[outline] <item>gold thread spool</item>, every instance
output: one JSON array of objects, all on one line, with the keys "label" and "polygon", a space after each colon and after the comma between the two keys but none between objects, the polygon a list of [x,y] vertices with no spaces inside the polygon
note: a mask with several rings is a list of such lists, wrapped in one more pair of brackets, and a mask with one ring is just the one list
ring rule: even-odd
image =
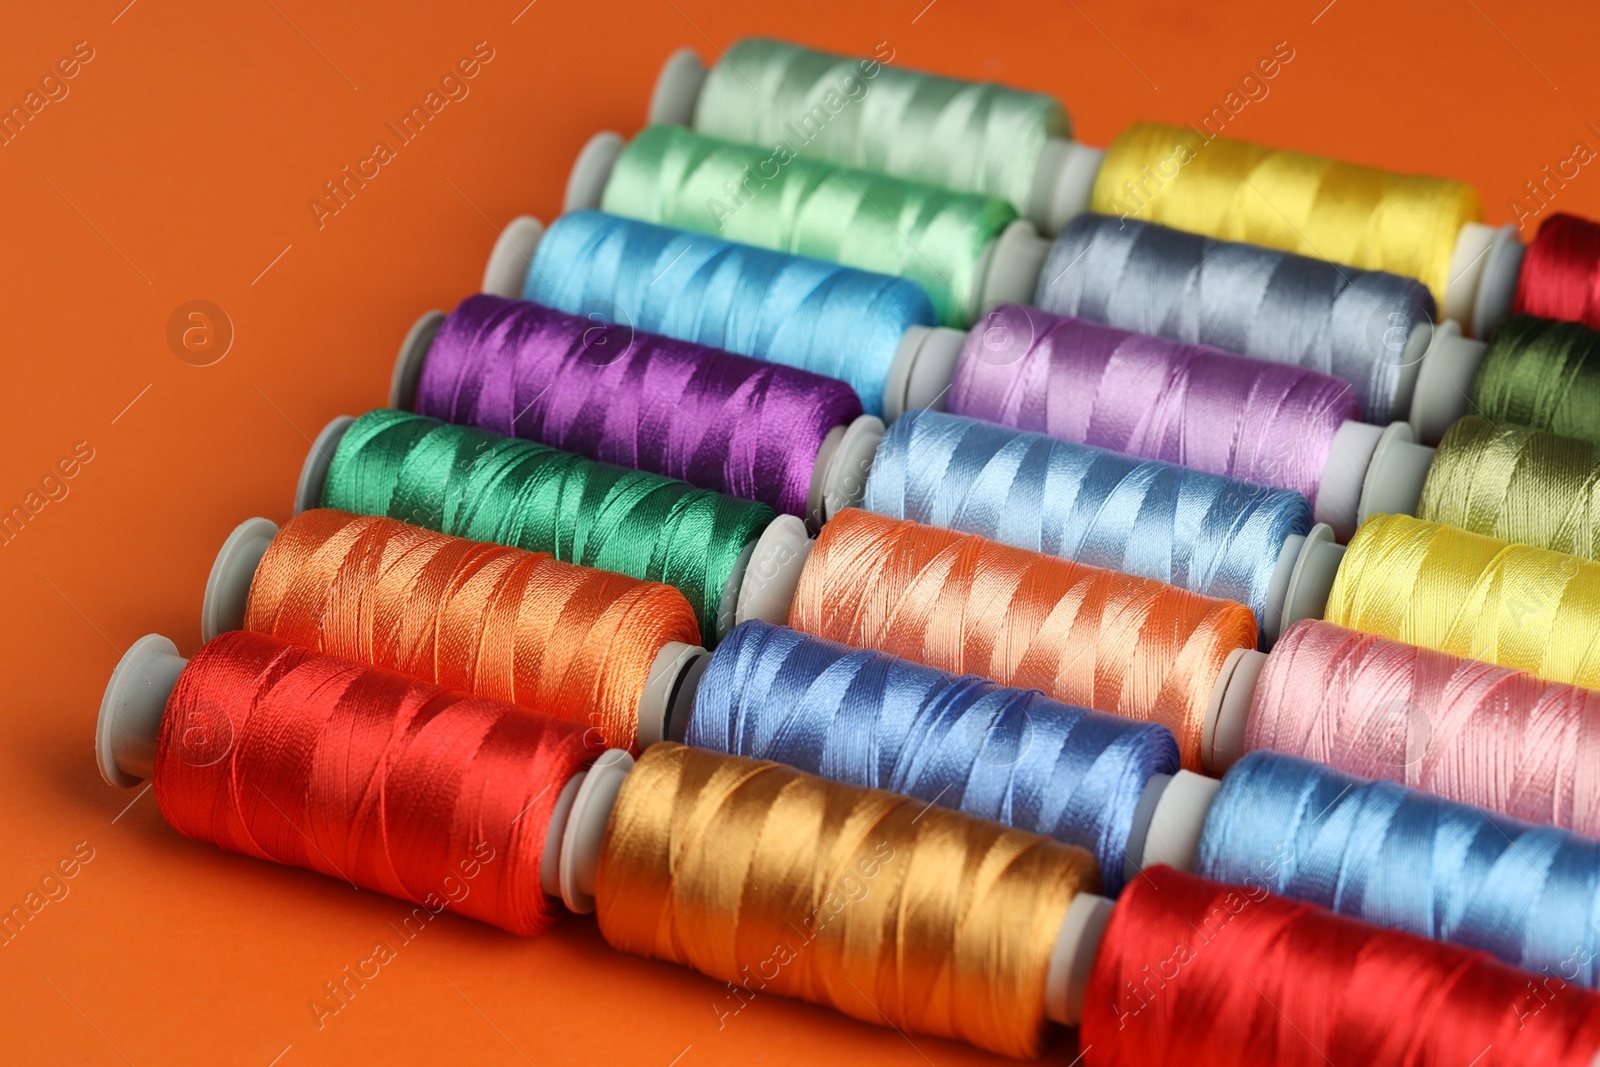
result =
[{"label": "gold thread spool", "polygon": [[1328,622],[1409,643],[1528,672],[1549,681],[1600,689],[1600,563],[1525,545],[1519,545],[1401,514],[1370,517],[1352,538],[1330,591],[1325,616]]},{"label": "gold thread spool", "polygon": [[1246,242],[1367,269],[1382,270],[1421,279],[1442,307],[1460,229],[1483,218],[1477,191],[1458,181],[1410,175],[1219,137],[1208,140],[1196,129],[1140,122],[1126,129],[1109,147],[1095,183],[1090,209],[1098,213],[1143,219],[1221,239]]},{"label": "gold thread spool", "polygon": [[607,943],[629,953],[676,962],[757,993],[768,991],[830,1006],[861,1021],[960,1040],[1009,1056],[1034,1057],[1041,1053],[1046,1032],[1045,989],[1051,954],[1067,909],[1078,892],[1098,892],[1099,874],[1087,851],[898,795],[830,782],[781,765],[667,743],[651,746],[626,776],[606,827],[596,877],[597,920]]}]

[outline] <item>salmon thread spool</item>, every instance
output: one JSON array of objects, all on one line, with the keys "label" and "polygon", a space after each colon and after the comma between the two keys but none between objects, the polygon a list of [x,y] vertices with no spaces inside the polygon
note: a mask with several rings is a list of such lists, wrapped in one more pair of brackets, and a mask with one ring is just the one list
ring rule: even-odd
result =
[{"label": "salmon thread spool", "polygon": [[323,652],[378,666],[590,726],[608,746],[634,750],[661,738],[671,693],[680,672],[700,654],[698,622],[683,595],[671,587],[555,560],[549,555],[451,537],[383,517],[358,516],[331,509],[312,509],[293,518],[281,531],[265,519],[250,520],[238,527],[219,553],[207,591],[202,627],[205,637],[240,628],[265,633]]},{"label": "salmon thread spool", "polygon": [[961,534],[847,508],[825,526],[805,559],[787,621],[796,629],[845,644],[876,649],[955,673],[973,673],[1005,685],[1038,688],[1059,701],[1167,726],[1178,739],[1183,767],[1199,771],[1208,704],[1233,655],[1255,647],[1258,625],[1243,605]]}]

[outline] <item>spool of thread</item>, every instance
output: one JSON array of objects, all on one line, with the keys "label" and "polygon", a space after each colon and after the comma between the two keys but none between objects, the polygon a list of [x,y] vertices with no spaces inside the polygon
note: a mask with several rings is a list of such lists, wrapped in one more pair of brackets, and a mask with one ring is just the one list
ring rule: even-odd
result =
[{"label": "spool of thread", "polygon": [[1385,781],[1369,781],[1287,755],[1259,752],[1246,756],[1227,773],[1206,817],[1199,845],[1197,874],[1224,882],[1245,883],[1378,924],[1482,950],[1522,968],[1593,988],[1600,974],[1600,841],[1522,822]]},{"label": "spool of thread", "polygon": [[[1525,545],[1517,545],[1439,524],[1399,515],[1374,517],[1362,526],[1340,558],[1335,546],[1321,551],[1312,566],[1322,570],[1328,560],[1337,564],[1323,611],[1286,609],[1287,619],[1323,616],[1328,622],[1419,646],[1525,671],[1547,681],[1600,689],[1600,563]],[[1319,581],[1308,578],[1305,588],[1315,587]]]},{"label": "spool of thread", "polygon": [[1244,604],[1259,622],[1264,646],[1276,637],[1291,573],[1312,524],[1310,507],[1299,493],[1269,489],[1157,461],[1143,461],[1054,438],[931,411],[916,411],[899,418],[878,448],[864,499],[864,507],[887,517],[958,530],[1012,546],[1159,581],[1186,590]]},{"label": "spool of thread", "polygon": [[151,634],[129,648],[107,688],[96,736],[100,767],[108,782],[128,788],[150,778],[161,813],[174,830],[228,850],[310,870],[415,903],[433,915],[447,909],[520,934],[538,934],[553,924],[559,829],[587,764],[600,750],[583,728],[494,700],[470,696],[380,668],[319,654],[263,634],[239,631],[219,635],[185,661],[169,640]]},{"label": "spool of thread", "polygon": [[943,325],[965,329],[992,302],[1030,298],[1049,245],[1002,199],[959,192],[810,158],[795,151],[707,137],[674,125],[650,126],[626,144],[614,133],[600,133],[585,146],[569,179],[565,210],[601,209],[610,214],[716,236],[743,244],[804,256],[914,281],[926,291]]},{"label": "spool of thread", "polygon": [[904,410],[911,369],[924,347],[936,347],[942,361],[952,362],[962,340],[958,331],[934,327],[936,316],[926,292],[910,281],[591,211],[564,214],[545,231],[535,219],[523,218],[508,226],[491,257],[482,288],[488,293],[534,301],[576,316],[619,324],[844,380],[857,392],[867,413],[891,419]]},{"label": "spool of thread", "polygon": [[[1050,314],[1020,305],[1003,305],[989,312],[982,327],[969,333],[950,388],[951,412],[1148,459],[1160,460],[1256,484],[1296,490],[1315,506],[1322,483],[1359,482],[1347,469],[1361,464],[1361,444],[1381,431],[1347,431],[1345,448],[1334,455],[1342,426],[1360,419],[1360,404],[1350,383],[1328,375]],[[1349,494],[1333,490],[1341,505]]]},{"label": "spool of thread", "polygon": [[622,951],[683,964],[719,980],[823,1004],[857,1019],[907,1032],[957,1038],[1002,1055],[1037,1056],[1043,1048],[1052,978],[1058,941],[1077,899],[1099,885],[1093,860],[1080,849],[904,797],[825,781],[779,765],[663,743],[648,750],[621,783],[606,831],[596,874],[598,927],[608,943]]},{"label": "spool of thread", "polygon": [[880,47],[874,58],[851,59],[772,40],[748,38],[732,44],[709,71],[694,52],[685,48],[670,56],[659,77],[651,103],[650,122],[691,126],[702,134],[737,142],[782,147],[793,153],[949,189],[999,197],[1052,233],[1060,226],[1058,202],[1085,199],[1101,154],[1066,140],[1070,123],[1060,104],[1047,95],[939,76],[892,66],[893,50]]},{"label": "spool of thread", "polygon": [[1203,345],[1329,375],[1354,386],[1364,420],[1378,425],[1407,418],[1423,358],[1432,359],[1451,331],[1436,332],[1437,309],[1428,288],[1409,276],[1364,270],[1257,245],[1220,240],[1130,218],[1084,213],[1070,222],[1053,243],[1032,302],[1047,311],[1192,345]]},{"label": "spool of thread", "polygon": [[1122,889],[1124,860],[1144,795],[1154,777],[1178,772],[1178,748],[1168,730],[1059,703],[1034,690],[1009,689],[972,676],[956,676],[878,652],[857,649],[755,620],[739,625],[721,645],[700,679],[684,740],[694,747],[783,763],[833,780],[900,793],[1085,848],[1096,857],[1107,896]]},{"label": "spool of thread", "polygon": [[467,298],[448,316],[432,311],[420,319],[407,338],[396,367],[391,405],[450,422],[531,440],[593,459],[679,479],[706,489],[765,503],[779,512],[821,520],[826,511],[857,503],[881,422],[863,415],[860,400],[846,384],[834,379],[616,325],[606,325],[538,305],[481,294]]},{"label": "spool of thread", "polygon": [[1527,250],[1518,283],[1513,310],[1546,319],[1580,323],[1600,330],[1600,224],[1558,211],[1545,219]]},{"label": "spool of thread", "polygon": [[1167,726],[1177,738],[1183,767],[1201,769],[1202,737],[1231,654],[1255,647],[1257,626],[1247,608],[1139,578],[997,544],[975,536],[903,522],[852,509],[832,518],[801,560],[787,623],[800,631],[858,647],[875,649],[954,673],[979,675],[1004,685],[1039,689],[1061,702]]},{"label": "spool of thread", "polygon": [[1416,512],[1419,518],[1460,528],[1510,542],[1518,542],[1593,559],[1600,558],[1600,446],[1509,423],[1497,424],[1474,415],[1459,420],[1446,434],[1429,469]]},{"label": "spool of thread", "polygon": [[1137,218],[1225,240],[1242,241],[1371,270],[1381,270],[1421,280],[1431,290],[1443,315],[1468,325],[1494,232],[1463,231],[1482,220],[1482,206],[1475,190],[1461,182],[1402,174],[1204,134],[1196,129],[1138,122],[1121,133],[1107,150],[1094,187],[1091,209],[1100,214]]},{"label": "spool of thread", "polygon": [[1290,628],[1262,663],[1243,735],[1244,751],[1269,750],[1297,756],[1367,779],[1385,779],[1487,810],[1600,838],[1600,692],[1540,680],[1529,674],[1354,631],[1325,622],[1305,620]]},{"label": "spool of thread", "polygon": [[1483,954],[1383,929],[1265,893],[1257,881],[1246,889],[1214,883],[1165,867],[1145,871],[1118,900],[1090,975],[1079,1039],[1085,1067],[1130,1067],[1179,1062],[1197,1067],[1325,1067],[1337,1065],[1435,1065],[1588,1067],[1600,1045],[1600,998],[1555,976],[1534,977]]},{"label": "spool of thread", "polygon": [[596,462],[532,442],[380,408],[352,421],[334,420],[314,444],[302,473],[299,511],[315,504],[364,515],[381,515],[455,536],[547,553],[557,559],[673,586],[683,593],[697,617],[707,646],[732,624],[733,611],[753,545],[775,518],[770,508],[655,475]]},{"label": "spool of thread", "polygon": [[202,630],[207,640],[226,630],[247,628],[324,653],[385,668],[587,726],[608,746],[631,750],[661,740],[677,680],[702,653],[697,617],[679,592],[671,587],[556,561],[547,555],[464,540],[387,519],[316,508],[296,516],[281,530],[263,518],[246,521],[220,551],[208,585]]},{"label": "spool of thread", "polygon": [[1600,333],[1583,325],[1516,315],[1504,322],[1489,344],[1470,387],[1470,410],[1496,422],[1507,421],[1593,444],[1600,444]]}]

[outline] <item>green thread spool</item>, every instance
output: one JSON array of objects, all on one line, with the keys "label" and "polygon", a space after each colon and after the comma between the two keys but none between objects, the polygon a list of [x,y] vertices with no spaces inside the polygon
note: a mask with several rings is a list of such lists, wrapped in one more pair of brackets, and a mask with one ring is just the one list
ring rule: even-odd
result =
[{"label": "green thread spool", "polygon": [[[592,152],[604,152],[613,142],[597,137],[575,167],[566,208],[598,207],[607,213],[711,235],[748,245],[814,258],[915,281],[928,293],[943,325],[965,328],[992,302],[1029,299],[1048,247],[1004,200],[934,187],[767,148],[713,139],[676,126],[653,126],[640,133],[617,154],[606,178],[585,174]],[[1031,246],[1032,256],[1020,262],[1015,258],[1023,244]],[[602,179],[604,191],[598,202],[587,202]],[[1013,261],[1024,275],[1008,285]]]},{"label": "green thread spool", "polygon": [[1515,423],[1593,444],[1600,444],[1600,333],[1583,325],[1516,315],[1503,322],[1488,346],[1472,386],[1470,398],[1474,409],[1488,419]]},{"label": "green thread spool", "polygon": [[386,516],[452,535],[547,553],[556,559],[671,585],[683,592],[696,613],[707,644],[732,624],[733,605],[753,543],[776,516],[768,506],[723,495],[653,474],[601,463],[535,443],[393,410],[379,408],[350,423],[334,451],[321,494],[321,505],[361,514]]},{"label": "green thread spool", "polygon": [[1070,124],[1061,104],[1044,94],[937,76],[889,65],[881,47],[875,59],[857,60],[768,39],[744,39],[733,44],[707,75],[694,107],[693,128],[712,137],[770,147],[785,144],[793,152],[931,185],[999,197],[1025,212],[1035,197],[1035,174],[1051,143],[1070,136]]},{"label": "green thread spool", "polygon": [[1496,424],[1473,415],[1457,421],[1441,441],[1424,485],[1416,517],[1504,540],[1600,560],[1600,446],[1513,424]]}]

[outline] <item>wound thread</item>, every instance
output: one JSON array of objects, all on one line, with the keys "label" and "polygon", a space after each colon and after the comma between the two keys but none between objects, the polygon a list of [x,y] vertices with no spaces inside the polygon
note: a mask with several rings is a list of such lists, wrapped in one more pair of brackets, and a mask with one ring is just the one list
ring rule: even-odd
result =
[{"label": "wound thread", "polygon": [[910,280],[926,291],[942,324],[963,329],[978,315],[984,251],[1018,215],[1008,202],[899,179],[755,145],[715,139],[672,126],[651,126],[640,133],[620,152],[600,205],[608,213]]},{"label": "wound thread", "polygon": [[550,556],[450,537],[392,520],[315,508],[294,518],[276,535],[257,568],[246,605],[244,628],[359,662],[371,664],[587,726],[608,746],[636,750],[640,705],[659,651],[670,642],[699,643],[699,623],[681,593],[671,587],[556,561]]},{"label": "wound thread", "polygon": [[624,780],[604,836],[596,880],[597,919],[606,942],[623,951],[686,965],[714,978],[826,1005],[854,1018],[904,1031],[961,1039],[987,1050],[1024,1058],[1041,1053],[1045,1031],[1044,990],[1052,947],[1072,897],[1099,888],[1093,861],[1085,851],[902,796],[833,783],[775,764],[664,743],[650,747]]},{"label": "wound thread", "polygon": [[774,518],[771,509],[647,473],[598,463],[534,443],[380,408],[358,418],[340,440],[328,470],[321,504],[357,514],[381,515],[459,537],[547,553],[556,559],[673,586],[683,593],[698,618],[704,645],[715,642],[725,600],[746,548]]},{"label": "wound thread", "polygon": [[710,348],[563,313],[540,305],[481,294],[467,298],[441,324],[421,373],[415,405],[417,413],[539,443],[597,460],[646,471],[737,497],[760,501],[782,513],[806,516],[819,451],[830,432],[863,414],[859,397],[842,381]]},{"label": "wound thread", "polygon": [[1307,501],[1297,493],[1261,487],[1157,461],[1144,461],[1063,440],[921,409],[896,420],[877,450],[862,506],[883,516],[962,531],[1012,546],[1146,578],[1205,595],[1244,604],[1261,623],[1270,616],[1269,593],[1287,538],[1308,533],[1313,519]]},{"label": "wound thread", "polygon": [[1397,406],[1409,340],[1420,329],[1430,337],[1438,312],[1431,292],[1413,277],[1366,270],[1252,244],[1226,241],[1138,220],[1089,213],[1076,217],[1054,240],[1034,300],[1047,311],[1189,344],[1206,345],[1250,357],[1298,367],[1348,381],[1355,389],[1365,421],[1381,425],[1408,415]]},{"label": "wound thread", "polygon": [[1147,459],[1160,460],[1243,481],[1294,490],[1314,504],[1336,433],[1345,422],[1360,418],[1360,404],[1349,382],[1315,372],[1124,331],[1079,319],[1060,317],[1019,305],[1001,305],[967,336],[951,386],[948,408],[955,413]]},{"label": "wound thread", "polygon": [[977,537],[846,509],[826,523],[802,572],[788,621],[793,628],[841,643],[879,650],[954,673],[972,673],[1004,685],[1038,689],[1063,702],[1165,726],[1177,737],[1183,767],[1201,772],[1201,735],[1207,702],[1230,652],[1256,646],[1257,623],[1247,608],[1154,582],[1001,545]]},{"label": "wound thread", "polygon": [[1371,270],[1382,270],[1418,279],[1429,287],[1437,304],[1444,302],[1456,242],[1464,225],[1482,220],[1482,207],[1475,189],[1458,181],[1398,174],[1375,168],[1219,137],[1209,139],[1194,129],[1139,122],[1126,129],[1108,148],[1094,187],[1091,209],[1104,215],[1129,216],[1225,240],[1242,241]]}]

